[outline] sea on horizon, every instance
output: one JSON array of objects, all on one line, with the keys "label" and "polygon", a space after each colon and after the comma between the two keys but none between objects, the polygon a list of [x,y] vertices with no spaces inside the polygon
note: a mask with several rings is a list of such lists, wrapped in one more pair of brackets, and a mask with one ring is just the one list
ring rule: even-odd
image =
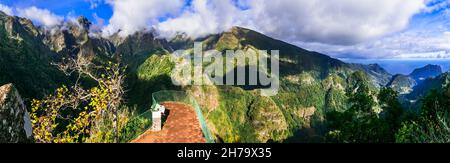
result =
[{"label": "sea on horizon", "polygon": [[423,67],[429,64],[436,65],[440,65],[444,72],[445,72],[450,70],[450,58],[448,59],[348,59],[346,58],[342,59],[343,58],[339,59],[341,60],[348,63],[371,64],[378,64],[392,74],[405,74],[405,75],[409,74],[415,69]]}]

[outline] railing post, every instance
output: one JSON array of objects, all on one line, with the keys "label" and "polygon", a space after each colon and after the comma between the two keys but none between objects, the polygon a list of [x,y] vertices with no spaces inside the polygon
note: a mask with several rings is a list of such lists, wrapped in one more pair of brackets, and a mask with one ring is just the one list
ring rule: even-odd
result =
[{"label": "railing post", "polygon": [[162,127],[161,124],[162,126],[161,122],[162,124],[161,119],[161,112],[157,111],[152,111],[152,125],[151,130],[154,131],[161,131]]}]

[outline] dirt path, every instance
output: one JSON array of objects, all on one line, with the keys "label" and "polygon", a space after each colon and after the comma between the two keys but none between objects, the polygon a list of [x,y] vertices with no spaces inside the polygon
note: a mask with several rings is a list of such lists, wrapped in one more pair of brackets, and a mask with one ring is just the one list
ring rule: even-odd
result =
[{"label": "dirt path", "polygon": [[193,108],[185,104],[179,103],[170,102],[166,102],[161,104],[167,108],[165,109],[170,111],[166,121],[163,125],[162,130],[157,132],[148,131],[143,134],[136,139],[131,142],[134,143],[205,143],[206,141],[202,133],[196,113]]}]

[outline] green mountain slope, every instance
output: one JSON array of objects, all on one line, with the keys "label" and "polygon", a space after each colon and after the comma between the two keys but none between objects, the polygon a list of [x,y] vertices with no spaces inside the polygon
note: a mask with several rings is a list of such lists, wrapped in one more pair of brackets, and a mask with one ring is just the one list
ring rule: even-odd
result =
[{"label": "green mountain slope", "polygon": [[[271,141],[282,142],[288,139],[292,141],[306,141],[320,137],[324,134],[325,129],[323,125],[325,112],[333,110],[342,110],[346,108],[346,98],[344,92],[347,86],[347,78],[351,73],[362,69],[353,69],[350,65],[322,54],[311,52],[247,29],[236,27],[230,31],[196,40],[203,42],[207,50],[215,49],[220,51],[241,49],[280,50],[280,73],[281,87],[279,92],[276,96],[268,97],[261,96],[257,88],[247,89],[237,86],[193,86],[179,87],[172,85],[170,75],[174,65],[183,64],[177,61],[170,60],[167,50],[152,55],[130,75],[133,76],[129,93],[130,105],[147,108],[151,102],[149,94],[162,89],[181,89],[192,93],[198,100],[205,114],[210,129],[219,141],[228,142],[266,142]],[[177,41],[168,41],[171,43],[176,42],[176,47],[194,48],[191,41],[182,41],[180,36]]]},{"label": "green mountain slope", "polygon": [[414,86],[414,91],[407,95],[407,98],[410,100],[418,101],[419,100],[423,97],[426,96],[429,91],[433,89],[440,90],[446,85],[449,83],[450,83],[450,72],[447,72],[433,78],[428,78],[421,83],[415,87]]},{"label": "green mountain slope", "polygon": [[380,65],[376,64],[362,65],[364,64],[352,64],[354,63],[350,64],[351,68],[354,69],[366,72],[369,75],[370,79],[374,84],[375,85],[379,87],[383,87],[387,85],[390,81],[393,76],[389,73],[383,68]]},{"label": "green mountain slope", "polygon": [[[37,28],[28,20],[1,14],[0,19],[0,34],[2,43],[0,47],[0,83],[14,83],[25,97],[38,98],[70,80],[49,63],[58,61],[59,57],[88,57],[98,63],[109,61],[120,60],[128,66],[127,75],[128,79],[126,83],[127,92],[125,101],[127,105],[140,111],[148,110],[150,106],[152,93],[161,90],[181,90],[189,92],[196,98],[201,107],[209,127],[217,140],[225,142],[285,142],[320,141],[327,130],[323,124],[326,120],[325,114],[330,111],[342,111],[347,108],[345,92],[352,83],[351,74],[358,71],[370,75],[369,71],[377,72],[383,72],[375,66],[370,67],[356,67],[319,53],[309,51],[245,28],[235,27],[229,31],[193,40],[181,35],[175,39],[167,41],[155,38],[154,34],[142,32],[123,38],[117,35],[106,38],[91,36],[88,29],[90,23],[84,18],[78,19],[78,24],[67,24],[66,28],[62,28],[52,33]],[[175,65],[184,65],[182,60],[173,60],[168,54],[178,49],[193,49],[193,41],[201,41],[205,46],[205,50],[217,50],[221,51],[230,50],[280,50],[280,89],[277,95],[269,97],[262,97],[258,87],[232,86],[186,86],[182,87],[173,85],[171,77]],[[250,67],[255,65],[246,64],[241,66]],[[176,80],[185,80],[180,77]],[[371,87],[376,88],[375,84]]]},{"label": "green mountain slope", "polygon": [[389,87],[393,88],[393,89],[401,94],[406,94],[410,93],[413,89],[413,87],[417,85],[416,81],[410,77],[405,75],[397,74],[398,75],[394,75],[391,80],[387,85]]},{"label": "green mountain slope", "polygon": [[438,65],[430,65],[430,64],[423,67],[415,69],[409,76],[411,76],[416,82],[420,84],[421,83],[425,80],[429,78],[433,78],[443,73],[442,68]]},{"label": "green mountain slope", "polygon": [[42,35],[32,24],[29,20],[21,18],[8,16],[0,12],[0,85],[8,83],[13,83],[17,88],[24,98],[38,97],[43,95],[67,81],[64,75],[55,68],[51,63],[56,54],[49,50],[41,41]]}]

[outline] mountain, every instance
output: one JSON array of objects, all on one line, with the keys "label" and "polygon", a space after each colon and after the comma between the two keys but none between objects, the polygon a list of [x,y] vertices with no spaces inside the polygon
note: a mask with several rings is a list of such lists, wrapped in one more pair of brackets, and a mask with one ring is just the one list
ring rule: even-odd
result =
[{"label": "mountain", "polygon": [[67,83],[65,75],[54,67],[51,64],[57,56],[55,52],[49,49],[43,42],[44,36],[39,29],[34,26],[30,20],[18,17],[9,16],[1,12],[0,13],[0,85],[9,83],[13,83],[25,99],[40,97],[62,84]]},{"label": "mountain", "polygon": [[[214,49],[223,52],[226,50],[238,50],[238,49],[246,51],[250,48],[261,50],[280,50],[280,69],[284,69],[282,67],[289,67],[294,69],[285,69],[282,73],[287,76],[291,73],[297,73],[303,71],[315,71],[322,74],[316,74],[321,77],[328,75],[328,70],[346,66],[346,63],[323,54],[306,50],[279,40],[274,39],[252,30],[239,27],[234,27],[228,31],[193,40],[181,34],[169,41],[171,48],[170,49],[176,50],[180,48],[187,49],[192,49],[194,45],[193,42],[202,42],[205,47],[204,50],[210,50]],[[167,49],[165,50],[172,51]]]},{"label": "mountain", "polygon": [[407,94],[413,91],[413,88],[417,85],[416,81],[409,76],[400,74],[396,74],[398,75],[394,75],[391,80],[387,85],[387,87],[393,88],[396,91],[400,93],[398,94]]},{"label": "mountain", "polygon": [[114,43],[116,51],[113,53],[117,56],[120,56],[121,60],[125,63],[129,65],[133,69],[135,69],[141,64],[149,57],[153,54],[162,53],[167,53],[171,51],[171,47],[167,41],[163,39],[156,38],[155,34],[151,31],[141,31],[125,37],[121,37],[117,34],[112,35],[107,39]]},{"label": "mountain", "polygon": [[42,42],[52,51],[57,53],[61,57],[75,57],[79,56],[90,57],[113,57],[115,54],[116,48],[114,44],[109,40],[105,38],[95,35],[91,35],[90,30],[92,24],[86,17],[80,16],[75,20],[66,22],[62,26],[49,30],[41,29],[40,31],[44,36]]},{"label": "mountain", "polygon": [[427,94],[430,90],[434,89],[438,90],[442,90],[442,88],[450,83],[450,71],[449,71],[433,78],[428,78],[423,81],[415,87],[414,86],[414,90],[409,94],[407,96],[408,99],[414,101],[418,101]]},{"label": "mountain", "polygon": [[[204,113],[211,131],[219,141],[228,142],[264,142],[273,141],[278,142],[286,140],[307,141],[318,138],[324,134],[323,122],[327,111],[345,109],[346,103],[345,91],[351,74],[358,71],[369,70],[376,74],[387,73],[378,66],[370,66],[366,68],[358,68],[320,53],[308,51],[282,41],[274,39],[257,32],[245,28],[235,27],[228,31],[195,40],[203,43],[205,51],[212,50],[224,51],[229,50],[280,50],[280,89],[278,95],[271,97],[264,97],[260,95],[258,87],[252,88],[237,86],[192,86],[180,87],[172,85],[170,75],[176,65],[191,65],[178,60],[171,60],[168,54],[170,50],[160,51],[152,55],[137,67],[136,71],[130,74],[132,86],[129,91],[130,105],[140,108],[148,108],[151,103],[149,92],[154,92],[163,89],[173,89],[186,91],[191,93],[199,103]],[[192,51],[193,41],[181,36],[168,41],[172,48],[182,47]],[[253,65],[244,65],[248,68]],[[174,42],[177,46],[172,46]]]},{"label": "mountain", "polygon": [[425,81],[426,79],[435,77],[443,73],[442,68],[438,65],[430,65],[430,64],[420,68],[416,69],[410,74],[408,75],[410,76],[419,84]]},{"label": "mountain", "polygon": [[360,70],[366,72],[369,76],[374,84],[379,87],[383,87],[385,86],[391,81],[392,75],[379,65],[377,64],[371,64],[367,65],[361,64],[351,64],[349,65],[354,69]]},{"label": "mountain", "polygon": [[[17,88],[20,94],[27,98],[37,98],[64,84],[69,85],[73,82],[71,77],[66,76],[51,64],[60,60],[65,57],[84,57],[92,60],[96,63],[101,64],[107,61],[121,61],[128,66],[126,73],[127,78],[126,85],[127,91],[125,100],[127,105],[140,111],[148,110],[152,101],[151,93],[162,90],[180,90],[188,92],[194,96],[199,103],[212,133],[219,142],[282,142],[286,140],[300,142],[304,141],[321,140],[326,130],[323,124],[326,120],[325,113],[333,110],[341,111],[347,108],[345,92],[356,79],[352,79],[355,72],[359,72],[357,76],[369,76],[374,88],[388,83],[391,75],[377,65],[359,65],[349,64],[320,53],[309,51],[288,43],[267,36],[252,30],[239,27],[235,27],[227,31],[197,39],[193,39],[181,34],[171,40],[159,39],[154,31],[138,32],[125,38],[117,34],[104,38],[90,32],[90,22],[84,17],[68,22],[50,31],[35,26],[27,19],[0,14],[0,36],[2,44],[0,44],[0,84],[13,83]],[[270,97],[261,96],[260,92],[261,86],[253,87],[234,85],[219,86],[215,85],[205,86],[177,86],[172,84],[171,74],[176,65],[187,66],[186,61],[180,60],[173,60],[170,56],[171,52],[180,49],[192,50],[195,42],[202,42],[205,51],[214,50],[222,51],[231,50],[279,50],[280,74],[280,89],[277,95]],[[242,65],[235,65],[234,70],[240,66],[248,68],[256,67],[249,62]],[[175,80],[186,80],[178,76]],[[230,73],[225,71],[224,77]]]},{"label": "mountain", "polygon": [[441,67],[437,65],[427,65],[423,67],[415,69],[411,74],[407,75],[400,74],[394,75],[390,81],[386,86],[392,88],[400,94],[399,100],[408,108],[416,109],[420,109],[420,100],[425,96],[426,96],[429,91],[433,89],[440,90],[448,83],[448,79],[449,73],[442,73]]}]

